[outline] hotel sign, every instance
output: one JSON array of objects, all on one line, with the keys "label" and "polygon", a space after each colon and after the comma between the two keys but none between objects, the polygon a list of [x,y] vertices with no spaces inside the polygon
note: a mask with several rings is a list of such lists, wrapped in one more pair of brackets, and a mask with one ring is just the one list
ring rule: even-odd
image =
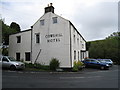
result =
[{"label": "hotel sign", "polygon": [[45,35],[45,38],[47,38],[47,42],[60,42],[60,37],[64,36],[60,33],[61,34],[51,34]]}]

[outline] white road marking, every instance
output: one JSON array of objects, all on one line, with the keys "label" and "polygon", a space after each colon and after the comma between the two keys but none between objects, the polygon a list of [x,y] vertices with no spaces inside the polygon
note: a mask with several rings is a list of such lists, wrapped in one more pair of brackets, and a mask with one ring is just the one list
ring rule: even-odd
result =
[{"label": "white road marking", "polygon": [[92,76],[90,77],[60,77],[60,79],[81,79],[84,78],[82,79],[87,78],[101,78],[103,76]]}]

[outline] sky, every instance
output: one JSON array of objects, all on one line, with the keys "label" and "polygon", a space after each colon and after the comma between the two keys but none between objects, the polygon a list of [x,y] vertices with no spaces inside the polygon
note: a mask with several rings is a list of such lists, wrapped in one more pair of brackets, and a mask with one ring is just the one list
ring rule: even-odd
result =
[{"label": "sky", "polygon": [[118,1],[120,0],[1,0],[0,2],[1,8],[0,13],[1,11],[0,18],[4,19],[5,24],[9,25],[12,23],[10,22],[15,22],[19,24],[21,28],[22,32],[24,30],[30,29],[33,24],[44,14],[44,9],[49,3],[53,3],[53,5],[55,8],[55,14],[56,14],[63,17],[64,18],[71,21],[77,29],[85,39],[87,41],[99,40],[104,39],[111,34],[118,31]]}]

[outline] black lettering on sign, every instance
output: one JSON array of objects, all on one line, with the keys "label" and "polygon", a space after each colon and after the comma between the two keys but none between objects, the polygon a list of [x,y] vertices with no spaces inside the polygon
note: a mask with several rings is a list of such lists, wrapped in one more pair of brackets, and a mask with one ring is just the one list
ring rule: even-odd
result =
[{"label": "black lettering on sign", "polygon": [[57,37],[62,37],[64,35],[60,34],[49,34],[44,36],[46,37],[44,38],[48,38]]},{"label": "black lettering on sign", "polygon": [[58,38],[54,38],[56,39],[48,39],[47,42],[60,42],[60,39]]},{"label": "black lettering on sign", "polygon": [[60,38],[56,38],[58,37],[62,37],[63,36],[62,33],[58,33],[60,34],[51,34],[45,35],[45,38],[47,38],[47,42],[60,42]]}]

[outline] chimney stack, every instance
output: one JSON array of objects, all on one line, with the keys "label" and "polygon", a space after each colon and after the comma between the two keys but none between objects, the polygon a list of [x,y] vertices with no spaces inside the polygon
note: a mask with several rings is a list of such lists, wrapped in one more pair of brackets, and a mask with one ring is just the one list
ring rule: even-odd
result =
[{"label": "chimney stack", "polygon": [[51,12],[54,13],[54,6],[53,8],[52,3],[50,3],[50,6],[48,3],[48,7],[45,7],[45,13]]}]

